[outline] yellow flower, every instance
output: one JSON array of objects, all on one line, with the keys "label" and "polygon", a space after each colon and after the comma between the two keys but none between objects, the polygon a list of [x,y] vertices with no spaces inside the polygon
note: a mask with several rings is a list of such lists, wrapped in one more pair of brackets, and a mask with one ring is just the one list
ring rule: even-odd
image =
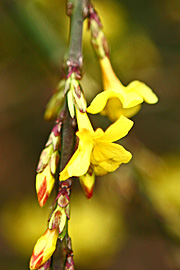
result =
[{"label": "yellow flower", "polygon": [[58,236],[58,229],[54,229],[54,230],[47,229],[45,233],[39,238],[34,247],[34,249],[31,257],[29,267],[30,265],[30,269],[36,269],[40,267],[42,265],[51,257],[55,250]]},{"label": "yellow flower", "polygon": [[68,179],[69,177],[76,176],[78,177],[86,174],[88,170],[90,165],[96,175],[104,175],[108,172],[111,172],[115,170],[119,167],[121,163],[125,163],[129,162],[132,156],[131,153],[124,149],[121,145],[113,143],[113,142],[118,140],[127,135],[133,124],[133,122],[125,117],[123,115],[105,131],[99,128],[94,131],[91,124],[89,119],[86,113],[81,113],[76,109],[77,115],[77,119],[79,131],[75,134],[79,137],[79,143],[78,148],[64,169],[60,174],[60,180],[62,181]]},{"label": "yellow flower", "polygon": [[108,57],[103,57],[105,58],[99,59],[102,73],[103,85],[105,91],[97,95],[92,102],[88,108],[87,112],[94,114],[101,112],[102,115],[106,115],[113,121],[117,120],[121,115],[128,117],[135,115],[140,109],[141,105],[140,104],[144,101],[150,104],[155,104],[158,100],[157,96],[153,92],[147,85],[141,82],[136,80],[130,83],[129,85],[125,86],[120,82],[113,70],[110,61]]}]

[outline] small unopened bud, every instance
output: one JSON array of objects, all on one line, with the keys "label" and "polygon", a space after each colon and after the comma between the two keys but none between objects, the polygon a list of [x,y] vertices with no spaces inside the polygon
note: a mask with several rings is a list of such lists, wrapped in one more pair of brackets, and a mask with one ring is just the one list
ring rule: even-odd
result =
[{"label": "small unopened bud", "polygon": [[47,229],[45,233],[39,238],[34,247],[34,249],[31,257],[29,267],[30,265],[30,269],[36,269],[40,267],[48,261],[54,252],[56,247],[56,244],[58,236],[58,229],[54,229],[54,230]]},{"label": "small unopened bud", "polygon": [[63,269],[68,270],[74,270],[74,265],[73,254],[68,254],[66,259],[65,268]]},{"label": "small unopened bud", "polygon": [[64,230],[67,218],[66,219],[66,215],[64,209],[60,207],[57,205],[56,209],[55,209],[50,218],[49,223],[49,229],[53,229],[58,228],[59,230],[59,235]]},{"label": "small unopened bud", "polygon": [[69,204],[70,200],[68,192],[66,188],[62,188],[57,197],[57,201],[59,206],[63,208],[64,208]]},{"label": "small unopened bud", "polygon": [[92,169],[90,168],[86,174],[82,176],[79,177],[79,180],[84,192],[84,193],[89,200],[91,198],[93,194],[93,190],[95,181],[95,175]]},{"label": "small unopened bud", "polygon": [[50,162],[50,166],[51,172],[54,176],[55,175],[59,161],[59,155],[58,151],[55,151],[51,156]]},{"label": "small unopened bud", "polygon": [[54,151],[59,149],[60,151],[59,147],[60,149],[60,137],[61,127],[61,123],[57,123],[53,128],[51,132],[47,142],[45,146],[47,147],[48,146],[51,144],[52,144],[53,148]]},{"label": "small unopened bud", "polygon": [[60,141],[61,140],[60,135],[61,127],[61,123],[57,123],[52,130],[47,142],[45,148],[41,153],[39,162],[37,167],[36,184],[36,189],[39,203],[41,207],[45,204],[50,194],[55,182],[54,176],[56,172],[58,165],[59,161]]},{"label": "small unopened bud", "polygon": [[39,161],[37,168],[37,170],[36,170],[38,173],[43,171],[44,169],[47,165],[50,159],[53,152],[53,148],[52,145],[50,145],[44,149],[43,150],[41,153]]},{"label": "small unopened bud", "polygon": [[79,83],[78,85],[76,81],[74,84],[73,93],[73,95],[75,103],[75,104],[77,108],[80,112],[86,112],[87,105],[86,100],[85,98],[81,87]]},{"label": "small unopened bud", "polygon": [[76,108],[81,112],[86,112],[87,105],[86,100],[84,96],[83,92],[78,79],[76,78],[76,74],[74,73],[72,73],[69,77],[67,81],[67,86],[68,84],[67,90],[68,88],[67,98],[68,106],[71,117],[74,118],[75,114],[75,108]]},{"label": "small unopened bud", "polygon": [[64,101],[64,95],[63,91],[65,86],[65,80],[63,79],[58,85],[56,90],[50,99],[46,106],[46,108],[44,116],[45,120],[49,121],[51,120],[55,120],[60,112],[62,108]]},{"label": "small unopened bud", "polygon": [[74,102],[73,96],[71,91],[69,91],[67,95],[67,100],[69,112],[71,117],[74,118],[75,117],[75,113]]},{"label": "small unopened bud", "polygon": [[70,204],[68,204],[65,208],[65,213],[68,219],[70,219]]},{"label": "small unopened bud", "polygon": [[110,57],[109,56],[109,47],[108,42],[104,33],[102,29],[102,27],[99,22],[94,15],[90,17],[90,22],[91,38],[91,42],[95,51],[99,58],[104,58],[106,56]]},{"label": "small unopened bud", "polygon": [[41,207],[43,207],[48,199],[54,185],[55,180],[53,175],[51,174],[50,167],[48,164],[45,169],[41,172],[36,175],[36,190],[39,203]]}]

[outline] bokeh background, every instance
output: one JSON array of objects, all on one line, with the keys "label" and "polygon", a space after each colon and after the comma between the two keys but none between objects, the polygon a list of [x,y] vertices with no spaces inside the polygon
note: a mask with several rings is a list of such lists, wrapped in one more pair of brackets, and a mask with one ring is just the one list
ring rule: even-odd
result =
[{"label": "bokeh background", "polygon": [[[159,103],[151,106],[144,104],[140,113],[133,118],[135,125],[127,139],[123,140],[124,145],[134,154],[130,164],[120,167],[117,171],[106,176],[97,178],[93,198],[89,202],[84,196],[77,180],[73,185],[70,229],[75,257],[76,269],[82,270],[106,270],[110,269],[137,270],[180,270],[180,119],[180,0],[175,0],[93,0],[103,23],[105,33],[111,45],[111,60],[116,73],[125,85],[136,78],[145,82],[159,95]],[[35,171],[40,153],[46,141],[53,124],[43,120],[45,106],[63,73],[61,66],[68,43],[69,21],[65,14],[65,0],[0,0],[0,7],[0,197],[0,269],[28,270],[28,263],[35,241],[45,230],[51,203],[56,193],[53,193],[47,206],[40,210],[35,193]],[[90,35],[85,22],[83,47],[84,55],[84,75],[82,83],[88,102],[103,88],[98,63],[90,43]],[[100,116],[92,117],[94,126],[108,127],[109,120]]]}]

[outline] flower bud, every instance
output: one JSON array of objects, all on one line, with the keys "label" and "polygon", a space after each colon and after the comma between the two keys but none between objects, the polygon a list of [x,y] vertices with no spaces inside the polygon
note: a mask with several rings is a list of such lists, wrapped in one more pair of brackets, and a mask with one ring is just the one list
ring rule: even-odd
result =
[{"label": "flower bud", "polygon": [[67,100],[69,112],[71,117],[74,118],[75,116],[74,100],[73,98],[72,91],[69,91],[67,95]]},{"label": "flower bud", "polygon": [[62,188],[59,193],[57,197],[58,203],[59,206],[63,208],[64,208],[69,204],[70,200],[68,192],[66,188]]},{"label": "flower bud", "polygon": [[59,230],[59,234],[63,231],[66,223],[66,214],[63,208],[62,208],[57,205],[56,209],[54,211],[51,216],[49,223],[49,229],[54,229],[58,228]]},{"label": "flower bud", "polygon": [[84,192],[84,193],[89,200],[91,198],[93,194],[93,190],[95,181],[95,175],[92,169],[90,168],[86,174],[82,176],[79,177],[79,180]]},{"label": "flower bud", "polygon": [[70,204],[68,204],[65,208],[65,213],[68,219],[70,219]]},{"label": "flower bud", "polygon": [[95,51],[99,58],[103,58],[106,56],[110,57],[109,56],[109,47],[108,42],[102,29],[102,25],[99,18],[97,13],[94,9],[92,5],[91,4],[89,20],[89,25],[91,32],[91,42]]},{"label": "flower bud", "polygon": [[67,82],[68,87],[66,88],[68,89],[67,98],[68,106],[71,117],[74,118],[75,114],[75,107],[81,112],[86,112],[87,105],[86,100],[84,96],[83,92],[78,79],[75,77],[75,73],[72,73],[68,79]]},{"label": "flower bud", "polygon": [[50,159],[53,152],[53,148],[52,145],[50,145],[44,149],[43,150],[41,153],[39,161],[37,168],[37,173],[42,172],[49,162]]},{"label": "flower bud", "polygon": [[56,90],[50,99],[46,106],[45,114],[44,115],[44,119],[48,121],[53,120],[55,120],[58,116],[60,112],[64,102],[64,95],[63,91],[65,86],[65,79],[61,80]]},{"label": "flower bud", "polygon": [[41,207],[43,207],[48,199],[54,185],[55,180],[53,174],[52,176],[50,168],[49,164],[48,164],[43,171],[37,174],[36,177],[36,190],[39,203]]},{"label": "flower bud", "polygon": [[55,151],[58,150],[60,147],[60,138],[61,126],[61,122],[57,124],[53,127],[53,128],[51,132],[47,142],[45,146],[48,147],[51,143],[53,147],[54,152]]},{"label": "flower bud", "polygon": [[51,261],[51,257],[49,260],[45,262],[42,266],[39,266],[41,267],[37,269],[40,270],[50,270]]},{"label": "flower bud", "polygon": [[72,95],[73,95],[76,107],[80,112],[86,112],[87,105],[86,100],[83,93],[82,89],[78,81],[77,80],[73,80],[73,84]]},{"label": "flower bud", "polygon": [[65,268],[63,269],[68,270],[74,270],[74,264],[73,255],[72,254],[68,254],[66,259]]},{"label": "flower bud", "polygon": [[54,126],[46,144],[45,148],[41,153],[39,162],[37,167],[36,184],[36,189],[39,203],[41,207],[45,204],[50,194],[55,182],[54,176],[56,172],[59,161],[60,140],[61,123],[59,123]]},{"label": "flower bud", "polygon": [[58,236],[58,230],[56,229],[53,230],[47,229],[45,233],[39,238],[34,247],[34,249],[31,257],[29,267],[30,265],[30,269],[36,269],[43,265],[44,263],[48,261],[54,252],[56,247],[56,244]]},{"label": "flower bud", "polygon": [[59,161],[59,155],[58,151],[56,151],[51,155],[50,164],[50,169],[52,174],[55,175]]}]

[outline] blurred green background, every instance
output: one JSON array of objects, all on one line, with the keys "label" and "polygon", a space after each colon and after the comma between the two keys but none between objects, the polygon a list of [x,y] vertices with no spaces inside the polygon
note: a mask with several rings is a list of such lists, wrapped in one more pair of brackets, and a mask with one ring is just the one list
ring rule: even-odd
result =
[{"label": "blurred green background", "polygon": [[[175,0],[93,0],[102,20],[105,33],[111,45],[111,60],[116,73],[125,85],[136,78],[145,82],[159,95],[159,103],[151,106],[144,104],[139,114],[133,118],[135,125],[127,139],[122,141],[133,154],[133,158],[129,165],[122,166],[115,172],[97,179],[93,198],[90,202],[85,198],[77,181],[73,185],[70,230],[75,257],[76,269],[83,270],[119,269],[128,270],[175,270],[180,269],[180,107],[180,0]],[[51,203],[41,209],[38,205],[34,187],[35,179],[35,171],[40,153],[45,143],[53,123],[46,123],[43,119],[45,106],[63,73],[61,66],[68,42],[69,28],[69,20],[65,14],[65,0],[0,0],[0,148],[0,179],[1,183],[0,194],[0,265],[2,269],[28,269],[29,258],[36,240],[45,230]],[[82,83],[88,102],[103,88],[98,63],[90,43],[90,36],[85,22],[83,47],[84,55],[84,75]],[[95,126],[107,127],[110,121],[98,115],[91,118]],[[51,202],[55,194],[51,195]]]}]

